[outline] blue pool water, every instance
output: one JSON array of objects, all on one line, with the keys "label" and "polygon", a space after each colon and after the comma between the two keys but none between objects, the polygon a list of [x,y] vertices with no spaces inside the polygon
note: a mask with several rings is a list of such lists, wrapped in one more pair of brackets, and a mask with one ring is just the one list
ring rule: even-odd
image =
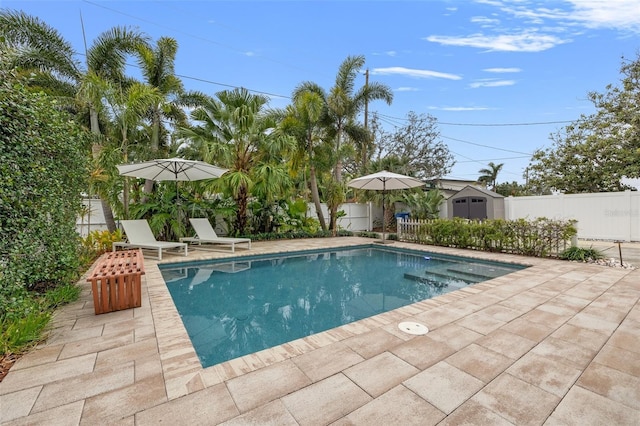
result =
[{"label": "blue pool water", "polygon": [[356,248],[291,253],[280,255],[243,257],[230,260],[160,266],[171,295],[202,364],[206,367],[238,357],[420,301],[524,268],[520,265],[479,261],[472,259],[382,247],[363,246]]}]

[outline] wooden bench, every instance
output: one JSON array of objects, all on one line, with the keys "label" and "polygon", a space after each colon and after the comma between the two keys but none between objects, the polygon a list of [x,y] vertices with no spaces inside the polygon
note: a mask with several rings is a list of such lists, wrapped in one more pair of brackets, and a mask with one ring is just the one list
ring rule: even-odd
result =
[{"label": "wooden bench", "polygon": [[145,274],[143,262],[142,249],[135,249],[106,253],[101,256],[91,274],[87,279],[92,285],[95,314],[99,314],[141,306],[141,276]]}]

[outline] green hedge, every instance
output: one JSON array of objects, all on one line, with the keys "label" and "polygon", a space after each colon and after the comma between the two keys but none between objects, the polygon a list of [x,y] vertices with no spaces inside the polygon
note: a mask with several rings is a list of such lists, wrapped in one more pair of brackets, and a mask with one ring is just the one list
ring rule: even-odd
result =
[{"label": "green hedge", "polygon": [[46,95],[30,93],[9,74],[0,72],[0,319],[25,317],[33,308],[28,290],[44,291],[76,279],[79,271],[79,238],[75,228],[76,218],[81,207],[81,193],[87,175],[88,135]]},{"label": "green hedge", "polygon": [[500,219],[492,220],[476,221],[459,218],[451,219],[437,219],[429,221],[419,227],[415,235],[408,238],[418,243],[505,253],[509,253],[540,257],[558,256],[569,245],[571,238],[578,233],[574,221],[553,220],[545,218],[540,218],[529,221],[522,219],[511,221]]}]

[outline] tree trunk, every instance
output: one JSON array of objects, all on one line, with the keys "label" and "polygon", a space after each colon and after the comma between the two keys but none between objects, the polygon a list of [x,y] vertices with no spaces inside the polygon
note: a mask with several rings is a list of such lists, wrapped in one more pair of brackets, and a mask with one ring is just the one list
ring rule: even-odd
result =
[{"label": "tree trunk", "polygon": [[108,201],[103,198],[100,198],[100,201],[104,216],[107,227],[110,232],[115,232],[116,226],[115,220],[113,215],[113,211]]},{"label": "tree trunk", "polygon": [[[112,207],[108,201],[101,196],[100,197],[100,201],[107,228],[110,232],[114,232],[116,229],[116,224],[114,219]],[[101,135],[99,125],[98,114],[95,108],[90,107],[90,122],[91,132],[96,135]],[[97,143],[92,144],[92,154],[94,161],[98,160],[101,150],[101,145]]]},{"label": "tree trunk", "polygon": [[247,221],[247,189],[243,186],[239,191],[238,195],[236,199],[237,208],[236,219],[236,225],[237,231],[239,235],[244,235],[246,227]]},{"label": "tree trunk", "polygon": [[[336,184],[340,183],[342,179],[342,165],[343,167],[342,159],[340,153],[342,137],[342,129],[340,125],[336,137],[336,153],[337,157],[333,175],[335,180]],[[332,230],[333,236],[337,236],[337,213],[338,205],[331,205],[329,211],[330,209],[330,230]]]},{"label": "tree trunk", "polygon": [[312,163],[310,166],[310,183],[312,199],[314,203],[316,211],[317,216],[323,231],[327,231],[327,225],[325,221],[324,215],[322,211],[317,182],[315,168]]},{"label": "tree trunk", "polygon": [[[154,110],[152,126],[151,144],[151,148],[152,158],[155,159],[159,150],[160,124],[160,118],[158,113]],[[142,198],[142,202],[145,203],[148,201],[148,194],[152,194],[154,189],[154,181],[146,178],[143,191],[144,195],[145,194]]]}]

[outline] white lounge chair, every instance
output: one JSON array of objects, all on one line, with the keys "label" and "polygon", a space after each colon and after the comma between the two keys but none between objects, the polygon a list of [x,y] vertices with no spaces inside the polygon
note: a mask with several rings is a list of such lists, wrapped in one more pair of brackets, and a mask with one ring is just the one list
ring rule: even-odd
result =
[{"label": "white lounge chair", "polygon": [[251,239],[247,238],[240,238],[218,237],[211,224],[207,218],[190,218],[191,224],[195,232],[196,236],[192,237],[186,237],[180,238],[181,242],[196,244],[201,247],[204,244],[216,244],[231,245],[231,252],[235,252],[235,245],[245,243],[247,244],[247,249],[251,249]]},{"label": "white lounge chair", "polygon": [[113,242],[113,252],[120,248],[139,248],[153,250],[157,250],[158,255],[156,259],[162,260],[163,249],[167,250],[176,249],[184,253],[184,257],[188,255],[188,244],[181,242],[173,242],[157,241],[146,220],[122,220],[121,223],[128,241],[126,242]]}]

